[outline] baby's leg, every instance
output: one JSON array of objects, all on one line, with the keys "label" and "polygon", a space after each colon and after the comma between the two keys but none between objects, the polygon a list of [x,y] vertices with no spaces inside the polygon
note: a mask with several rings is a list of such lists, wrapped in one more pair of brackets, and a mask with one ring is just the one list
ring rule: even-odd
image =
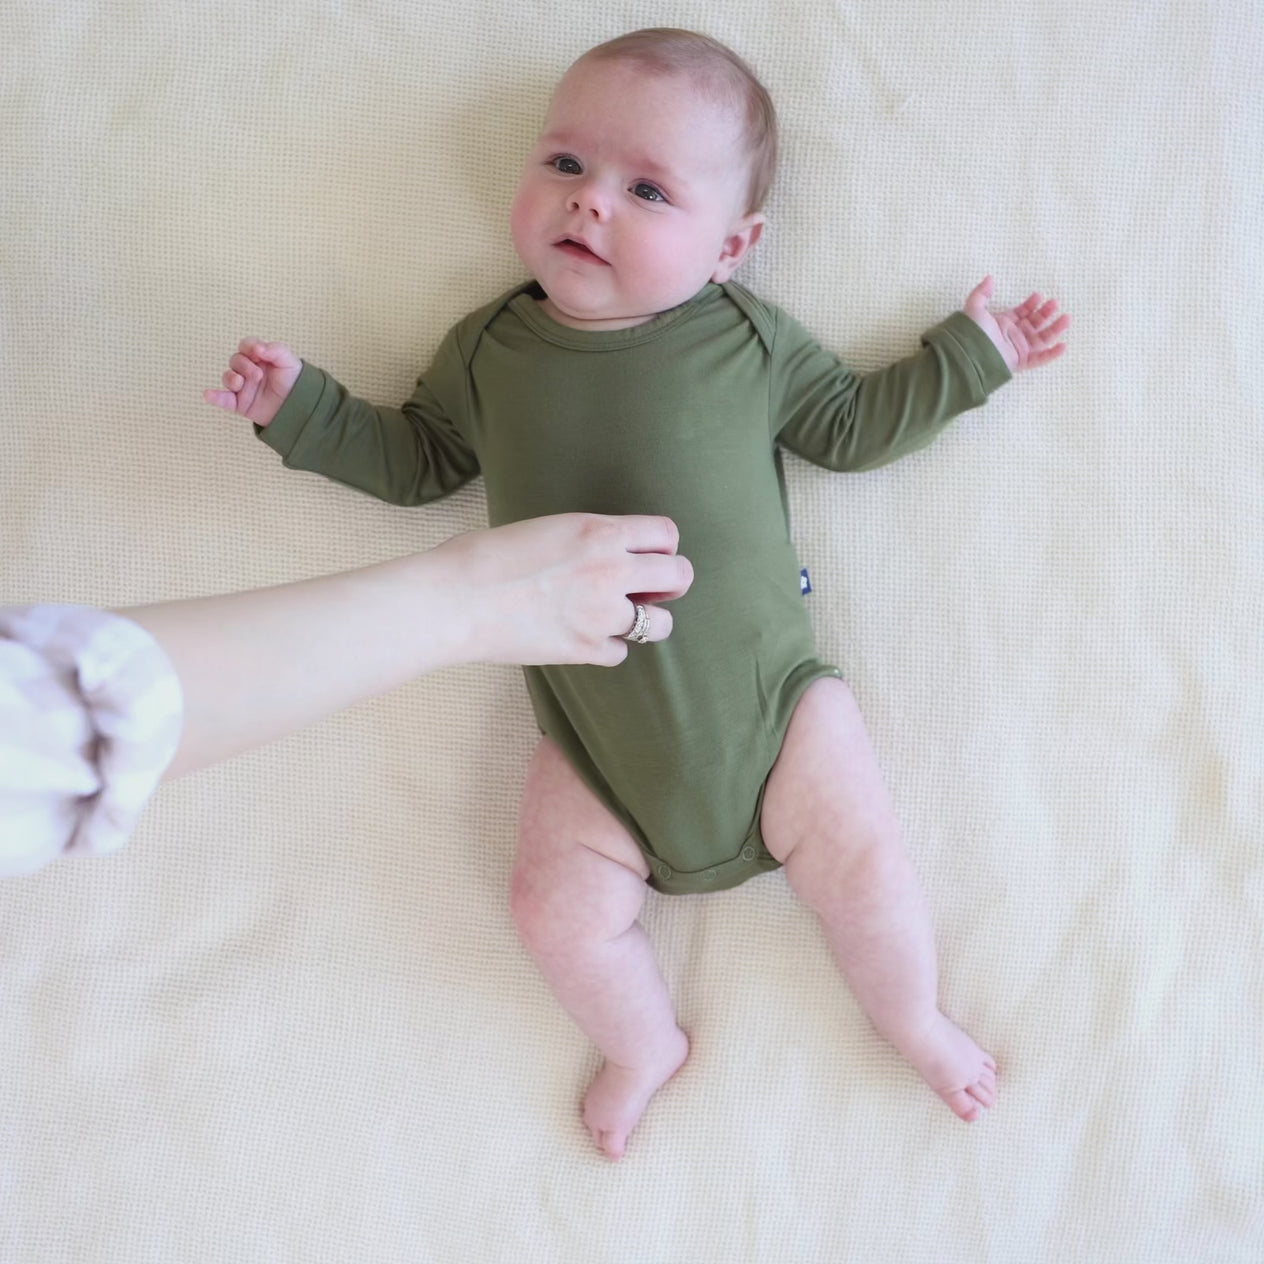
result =
[{"label": "baby's leg", "polygon": [[688,1040],[676,1023],[668,991],[654,959],[652,947],[637,919],[646,891],[647,864],[636,842],[581,780],[552,741],[542,737],[528,772],[522,803],[519,848],[512,884],[512,911],[522,939],[561,1004],[607,1059],[585,1095],[583,1117],[598,1147],[611,1159],[621,1158],[628,1138],[654,1093],[679,1069],[688,1054]]},{"label": "baby's leg", "polygon": [[937,967],[930,917],[918,878],[901,843],[898,826],[855,700],[841,680],[822,679],[810,686],[798,705],[767,786],[761,821],[766,846],[784,864],[791,887],[818,915],[841,969],[876,1029],[907,1058],[958,1116],[970,1122],[995,1101],[995,1062],[938,1010]]}]

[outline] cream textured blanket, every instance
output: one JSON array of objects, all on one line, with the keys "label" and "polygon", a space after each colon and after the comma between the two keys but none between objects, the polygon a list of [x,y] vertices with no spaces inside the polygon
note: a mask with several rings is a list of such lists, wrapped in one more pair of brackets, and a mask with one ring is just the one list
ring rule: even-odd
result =
[{"label": "cream textured blanket", "polygon": [[451,321],[520,277],[504,223],[518,168],[557,73],[586,46],[640,25],[689,25],[723,38],[755,62],[781,108],[786,148],[766,238],[740,276],[862,369],[902,355],[989,270],[1007,304],[1042,289],[1074,315],[1068,356],[1019,379],[917,456],[869,475],[835,476],[790,461],[794,518],[823,652],[843,667],[865,711],[938,923],[945,1006],[999,1058],[1002,1099],[983,1123],[962,1126],[871,1032],[836,974],[816,925],[777,873],[715,897],[650,898],[646,918],[694,1045],[691,1061],[653,1104],[621,1166],[592,1152],[576,1104],[596,1061],[520,949],[505,905],[518,791],[535,728],[513,669],[455,669],[160,792],[129,848],[109,861],[69,861],[0,888],[0,1259],[13,1264],[855,1262],[987,1264],[1264,1259],[1264,601],[1264,356],[1264,36],[1252,1],[1149,3],[820,0],[432,5],[385,1],[7,0],[0,18],[0,601],[67,600],[116,605],[284,581],[420,549],[483,521],[480,485],[428,510],[404,511],[282,467],[243,425],[201,403],[241,335],[279,337],[368,397],[402,399]]}]

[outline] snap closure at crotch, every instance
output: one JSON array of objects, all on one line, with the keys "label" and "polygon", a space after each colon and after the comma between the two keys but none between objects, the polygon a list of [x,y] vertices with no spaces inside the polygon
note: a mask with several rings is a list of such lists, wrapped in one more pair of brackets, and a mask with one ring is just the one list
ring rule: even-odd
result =
[{"label": "snap closure at crotch", "polygon": [[694,870],[675,868],[655,855],[649,859],[649,884],[661,891],[672,894],[715,892],[734,887],[752,876],[778,868],[778,863],[757,841],[745,843],[731,859]]}]

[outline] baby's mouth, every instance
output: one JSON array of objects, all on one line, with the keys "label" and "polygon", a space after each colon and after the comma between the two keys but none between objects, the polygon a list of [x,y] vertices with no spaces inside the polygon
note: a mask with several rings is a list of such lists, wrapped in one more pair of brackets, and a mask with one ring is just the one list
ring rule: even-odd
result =
[{"label": "baby's mouth", "polygon": [[565,238],[555,243],[555,247],[572,257],[586,260],[595,263],[608,265],[607,261],[603,259],[583,243],[571,238]]}]

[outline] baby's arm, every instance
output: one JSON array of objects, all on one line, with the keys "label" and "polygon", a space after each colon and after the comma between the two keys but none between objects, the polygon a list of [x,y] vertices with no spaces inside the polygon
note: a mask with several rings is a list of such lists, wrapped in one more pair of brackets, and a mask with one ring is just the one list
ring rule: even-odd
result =
[{"label": "baby's arm", "polygon": [[204,392],[206,402],[246,417],[256,425],[267,426],[275,416],[296,382],[302,368],[302,361],[285,344],[252,339],[243,339],[222,378],[224,389],[209,389]]},{"label": "baby's arm", "polygon": [[1068,314],[1058,315],[1058,303],[1054,300],[1045,300],[1036,292],[1017,307],[993,312],[986,306],[993,295],[993,278],[989,275],[969,294],[963,310],[992,341],[1012,373],[1041,366],[1062,355],[1066,348],[1060,338],[1071,322]]},{"label": "baby's arm", "polygon": [[480,472],[476,454],[431,384],[437,384],[449,399],[462,399],[464,364],[453,335],[449,335],[411,397],[398,408],[381,407],[354,396],[322,370],[304,362],[285,344],[243,339],[223,376],[224,389],[204,391],[206,402],[251,420],[258,438],[279,453],[287,467],[315,472],[398,505],[421,505],[456,490]]},{"label": "baby's arm", "polygon": [[994,285],[989,276],[969,294],[964,308],[922,336],[923,350],[874,373],[852,373],[783,312],[778,315],[774,345],[772,398],[779,442],[805,458],[832,470],[866,470],[891,462],[929,443],[956,416],[979,405],[1014,372],[1048,363],[1066,350],[1059,338],[1071,321],[1057,314],[1057,303],[1034,294],[1014,309],[991,313],[986,306]]}]

